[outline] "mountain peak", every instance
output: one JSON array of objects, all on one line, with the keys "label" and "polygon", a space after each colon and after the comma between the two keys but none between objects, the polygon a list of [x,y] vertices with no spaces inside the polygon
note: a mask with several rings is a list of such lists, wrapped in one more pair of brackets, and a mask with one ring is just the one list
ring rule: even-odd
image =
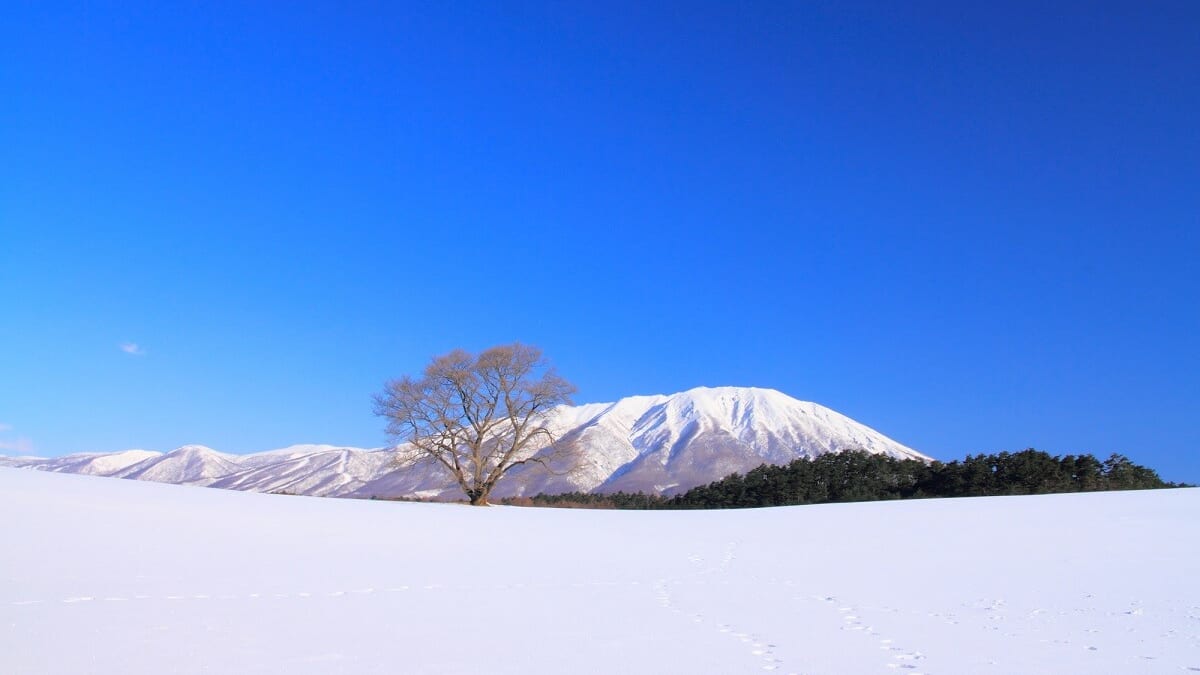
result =
[{"label": "mountain peak", "polygon": [[[498,486],[494,496],[580,491],[589,492],[639,491],[672,494],[765,464],[784,464],[800,458],[853,449],[900,458],[925,460],[929,458],[843,415],[815,403],[796,400],[775,389],[731,386],[700,387],[668,395],[630,396],[614,402],[557,407],[549,422],[559,442],[545,453],[566,447],[577,453],[578,466],[566,474],[550,474],[518,467]],[[299,445],[247,455],[229,455],[195,443],[163,453],[136,451],[31,460],[4,459],[3,465],[244,490],[328,496],[459,496],[456,486],[434,467],[397,472],[392,452],[327,445]]]},{"label": "mountain peak", "polygon": [[176,448],[164,454],[167,455],[187,455],[191,454],[208,455],[225,455],[225,453],[221,453],[207,446],[196,444],[188,444]]}]

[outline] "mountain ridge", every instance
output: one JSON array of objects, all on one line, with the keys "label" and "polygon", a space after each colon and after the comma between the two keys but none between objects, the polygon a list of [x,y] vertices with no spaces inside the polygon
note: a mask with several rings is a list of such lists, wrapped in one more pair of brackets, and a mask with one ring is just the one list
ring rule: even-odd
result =
[{"label": "mountain ridge", "polygon": [[[547,422],[557,438],[553,449],[571,448],[577,461],[570,472],[552,474],[522,466],[515,469],[493,491],[496,497],[562,492],[650,492],[670,495],[764,464],[783,464],[799,458],[852,449],[929,462],[930,458],[844,415],[813,402],[800,401],[773,389],[746,387],[699,387],[675,394],[630,396],[613,402],[558,407]],[[390,448],[367,449],[343,446],[303,444],[243,455],[225,454],[203,445],[186,445],[164,453],[145,450],[129,450],[112,453],[81,453],[55,458],[0,458],[0,465],[260,492],[284,492],[316,496],[458,498],[458,486],[435,466],[420,466],[398,471]]]}]

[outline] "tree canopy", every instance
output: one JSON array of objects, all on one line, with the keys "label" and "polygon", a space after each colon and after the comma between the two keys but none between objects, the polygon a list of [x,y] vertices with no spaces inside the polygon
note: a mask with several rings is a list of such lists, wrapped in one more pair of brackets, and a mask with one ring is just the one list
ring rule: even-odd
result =
[{"label": "tree canopy", "polygon": [[946,463],[901,459],[855,450],[823,454],[815,458],[801,458],[784,465],[762,465],[743,474],[736,473],[670,498],[638,493],[538,495],[513,502],[535,505],[611,508],[737,508],[932,497],[993,496],[1175,487],[1149,468],[1135,464],[1123,455],[1115,454],[1102,462],[1090,454],[1055,456],[1032,448],[1024,451],[974,455]]},{"label": "tree canopy", "polygon": [[512,468],[531,463],[547,465],[554,455],[539,451],[549,449],[555,438],[547,425],[549,413],[558,405],[569,404],[575,387],[556,373],[537,347],[516,343],[489,348],[476,355],[460,349],[433,358],[420,377],[405,376],[387,383],[382,393],[375,396],[375,413],[387,419],[387,433],[401,443],[396,447],[400,467],[410,467],[422,462],[433,462],[450,474],[473,505],[486,505],[492,489]]}]

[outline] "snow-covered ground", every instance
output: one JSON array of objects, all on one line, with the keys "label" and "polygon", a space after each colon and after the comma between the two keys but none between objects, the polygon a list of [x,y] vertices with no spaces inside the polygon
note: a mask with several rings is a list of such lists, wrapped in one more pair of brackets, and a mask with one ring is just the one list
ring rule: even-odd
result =
[{"label": "snow-covered ground", "polygon": [[288,497],[0,468],[0,535],[0,673],[748,673],[1077,674],[1200,672],[1200,490],[893,502],[709,512],[634,512],[499,508]]}]

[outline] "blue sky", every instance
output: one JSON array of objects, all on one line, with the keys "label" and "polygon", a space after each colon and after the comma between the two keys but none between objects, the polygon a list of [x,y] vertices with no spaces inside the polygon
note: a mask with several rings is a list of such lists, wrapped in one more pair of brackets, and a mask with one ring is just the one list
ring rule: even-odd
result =
[{"label": "blue sky", "polygon": [[387,378],[418,371],[433,354],[518,340],[542,346],[587,402],[710,385],[762,386],[827,405],[937,458],[1034,446],[1053,452],[1123,453],[1174,480],[1199,481],[1200,255],[1200,7],[1194,3],[765,3],[416,5],[120,4],[69,7],[46,3],[8,3],[0,27],[0,374],[0,451],[43,454],[203,444],[233,453],[307,442],[376,446],[385,441],[369,400]]}]

